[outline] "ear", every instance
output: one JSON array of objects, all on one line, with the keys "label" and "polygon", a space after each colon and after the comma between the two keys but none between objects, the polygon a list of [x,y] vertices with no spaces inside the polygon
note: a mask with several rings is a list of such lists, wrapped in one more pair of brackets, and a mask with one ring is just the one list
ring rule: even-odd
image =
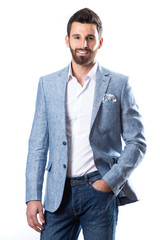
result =
[{"label": "ear", "polygon": [[99,49],[102,47],[103,43],[103,38],[101,38],[99,42]]},{"label": "ear", "polygon": [[69,48],[69,38],[67,34],[65,37],[65,42],[67,47]]}]

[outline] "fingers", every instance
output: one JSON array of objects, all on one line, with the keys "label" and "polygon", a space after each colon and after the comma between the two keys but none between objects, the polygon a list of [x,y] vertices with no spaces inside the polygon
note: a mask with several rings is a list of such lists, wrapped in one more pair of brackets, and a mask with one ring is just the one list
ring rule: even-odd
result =
[{"label": "fingers", "polygon": [[43,208],[41,202],[39,201],[31,201],[27,203],[27,219],[28,225],[36,231],[40,233],[41,233],[41,232],[44,228],[42,224],[38,221],[37,214],[39,214],[40,221],[43,223],[45,223],[43,212]]},{"label": "fingers", "polygon": [[29,217],[28,218],[28,225],[36,231],[40,233],[41,233],[41,232],[44,228],[38,221],[37,217],[35,216],[31,216]]},{"label": "fingers", "polygon": [[45,223],[45,218],[44,217],[43,210],[41,211],[39,211],[39,217],[41,222],[44,223]]}]

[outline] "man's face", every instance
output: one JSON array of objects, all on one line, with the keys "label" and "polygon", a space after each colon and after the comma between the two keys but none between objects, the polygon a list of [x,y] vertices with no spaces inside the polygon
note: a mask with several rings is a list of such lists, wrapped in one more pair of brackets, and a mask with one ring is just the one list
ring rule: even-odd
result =
[{"label": "man's face", "polygon": [[72,60],[76,63],[80,65],[86,66],[94,63],[95,61],[95,57],[99,48],[102,46],[103,41],[102,37],[100,40],[99,38],[97,29],[95,24],[90,24],[75,22],[73,22],[71,27],[70,36],[71,37],[66,36],[66,44],[70,49],[72,56]]}]

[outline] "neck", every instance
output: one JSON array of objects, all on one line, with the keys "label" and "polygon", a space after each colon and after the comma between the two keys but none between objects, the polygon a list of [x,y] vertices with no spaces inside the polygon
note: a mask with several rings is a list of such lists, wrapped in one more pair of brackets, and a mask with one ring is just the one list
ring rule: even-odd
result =
[{"label": "neck", "polygon": [[84,79],[86,75],[87,75],[94,65],[95,63],[95,61],[90,64],[86,66],[80,65],[76,63],[72,60],[72,73],[74,77],[76,77],[77,80],[83,87],[84,83]]}]

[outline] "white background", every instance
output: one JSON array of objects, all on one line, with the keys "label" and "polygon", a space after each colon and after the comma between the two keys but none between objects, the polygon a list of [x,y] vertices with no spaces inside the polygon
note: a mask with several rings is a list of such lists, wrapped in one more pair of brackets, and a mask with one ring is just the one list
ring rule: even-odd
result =
[{"label": "white background", "polygon": [[[136,0],[132,1],[128,0],[106,0],[102,1],[84,0],[77,1],[73,0],[59,1],[49,0],[0,0],[0,115],[0,144],[1,148],[0,175],[0,240],[39,240],[39,234],[35,232],[27,226],[25,213],[26,209],[25,202],[25,168],[29,136],[33,118],[38,81],[40,76],[53,72],[66,66],[70,60],[70,54],[68,49],[66,48],[64,39],[66,32],[66,27],[69,17],[76,11],[84,7],[89,7],[100,15],[104,28],[104,44],[98,55],[98,59],[101,64],[110,69],[130,76],[130,80],[143,118],[148,146],[148,150],[143,162],[133,175],[134,185],[140,194],[141,201],[137,203],[122,207],[120,209],[116,240],[160,239],[159,226],[160,203],[159,190],[160,177],[159,176],[159,155],[160,143],[159,139],[160,133],[160,116],[159,112],[160,98],[159,94],[160,90],[159,84],[160,78],[160,43],[159,28],[160,18],[158,1]],[[83,239],[81,235],[79,239]]]}]

